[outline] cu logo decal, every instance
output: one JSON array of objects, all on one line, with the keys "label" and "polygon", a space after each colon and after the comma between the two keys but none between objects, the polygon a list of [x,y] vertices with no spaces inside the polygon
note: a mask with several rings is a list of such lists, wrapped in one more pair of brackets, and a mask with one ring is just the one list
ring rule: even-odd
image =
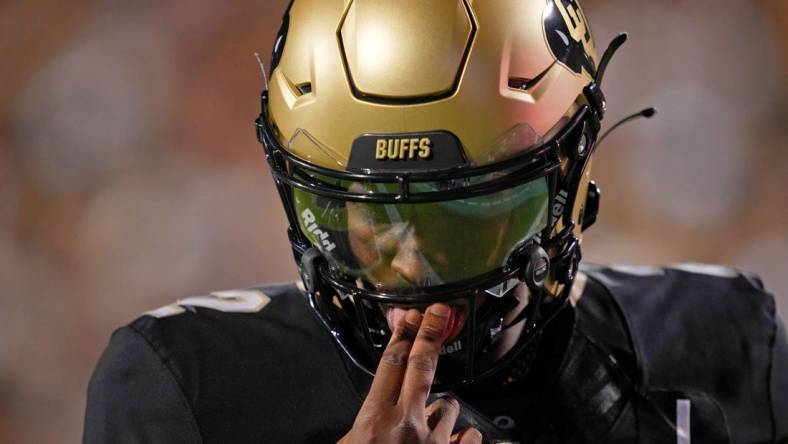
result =
[{"label": "cu logo decal", "polygon": [[548,0],[544,14],[545,37],[553,54],[558,61],[579,75],[584,67],[591,76],[595,75],[596,68],[592,55],[595,51],[591,33],[585,15],[576,0]]}]

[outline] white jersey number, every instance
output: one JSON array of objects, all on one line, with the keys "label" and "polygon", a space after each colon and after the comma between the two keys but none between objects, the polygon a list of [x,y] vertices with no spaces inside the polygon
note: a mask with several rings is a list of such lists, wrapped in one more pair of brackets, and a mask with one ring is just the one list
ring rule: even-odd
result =
[{"label": "white jersey number", "polygon": [[214,292],[207,295],[189,297],[178,301],[176,303],[159,308],[145,313],[145,314],[160,318],[177,315],[185,312],[184,306],[201,307],[232,313],[251,313],[258,312],[270,302],[270,298],[262,292],[258,290],[231,290]]}]

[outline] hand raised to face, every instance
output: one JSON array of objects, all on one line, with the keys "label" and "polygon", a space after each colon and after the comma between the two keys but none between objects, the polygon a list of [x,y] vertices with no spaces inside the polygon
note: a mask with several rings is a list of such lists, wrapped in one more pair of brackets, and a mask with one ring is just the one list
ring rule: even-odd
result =
[{"label": "hand raised to face", "polygon": [[417,309],[411,309],[400,319],[382,356],[369,393],[358,414],[351,430],[340,440],[340,444],[379,443],[429,443],[442,444],[447,443],[474,444],[482,442],[481,434],[475,429],[466,429],[455,435],[451,434],[460,411],[460,404],[452,398],[444,397],[426,405],[436,368],[442,343],[446,339],[450,308],[444,304],[433,304],[423,316]]}]

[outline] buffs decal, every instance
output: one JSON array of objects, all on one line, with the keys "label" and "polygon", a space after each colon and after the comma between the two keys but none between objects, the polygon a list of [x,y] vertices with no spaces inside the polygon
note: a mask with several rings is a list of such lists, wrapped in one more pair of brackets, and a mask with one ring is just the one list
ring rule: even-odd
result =
[{"label": "buffs decal", "polygon": [[419,133],[378,134],[365,134],[357,138],[353,143],[348,165],[350,169],[360,169],[376,171],[417,171],[451,169],[465,164],[465,157],[457,137],[446,131],[430,131]]}]

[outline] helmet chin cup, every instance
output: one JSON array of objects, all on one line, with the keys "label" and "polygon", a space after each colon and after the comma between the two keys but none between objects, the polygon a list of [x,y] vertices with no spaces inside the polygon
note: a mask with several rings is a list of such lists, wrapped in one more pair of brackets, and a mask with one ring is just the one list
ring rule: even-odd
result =
[{"label": "helmet chin cup", "polygon": [[595,82],[592,82],[584,88],[583,92],[593,111],[595,112],[597,119],[592,119],[592,124],[596,133],[599,131],[601,127],[600,122],[603,118],[607,108],[606,99],[599,84]]},{"label": "helmet chin cup", "polygon": [[525,309],[506,325],[501,330],[505,330],[519,323],[524,320],[528,319],[529,327],[535,327],[541,316],[541,305],[543,301],[544,285],[550,272],[550,259],[547,253],[541,246],[534,243],[529,243],[523,248],[519,254],[520,262],[520,270],[517,276],[519,280],[525,284],[530,293],[530,299],[528,304]]}]

